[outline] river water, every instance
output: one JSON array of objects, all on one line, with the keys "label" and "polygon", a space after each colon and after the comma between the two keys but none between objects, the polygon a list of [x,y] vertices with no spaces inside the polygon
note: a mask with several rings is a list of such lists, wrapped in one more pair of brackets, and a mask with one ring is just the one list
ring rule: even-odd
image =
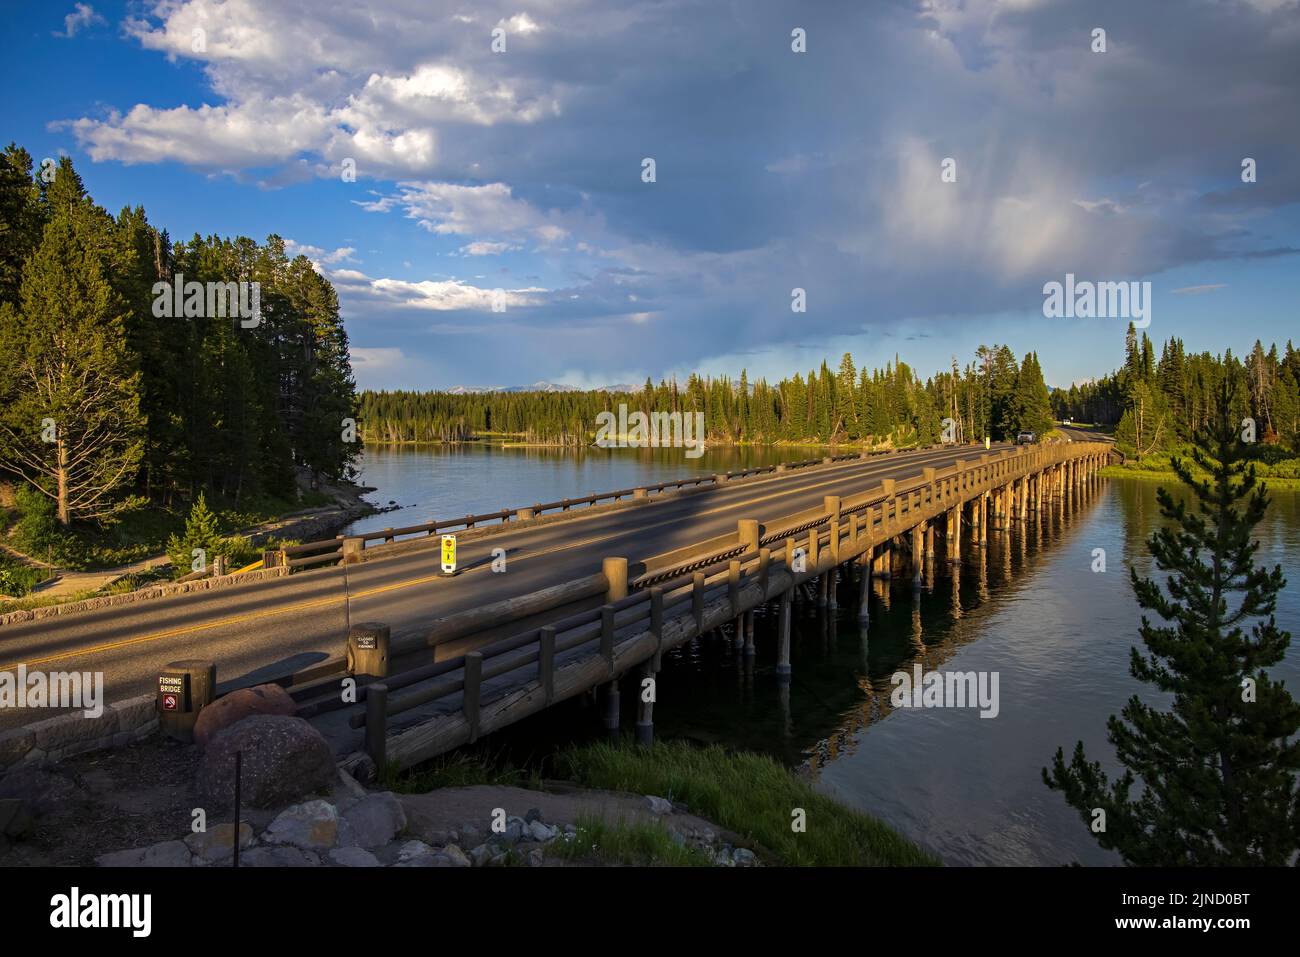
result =
[{"label": "river water", "polygon": [[[867,629],[859,626],[852,585],[843,585],[840,608],[829,614],[807,601],[794,605],[793,682],[785,689],[775,680],[775,620],[759,614],[756,658],[747,662],[726,640],[698,640],[668,655],[657,681],[656,734],[766,752],[811,774],[819,788],[845,804],[878,816],[952,865],[1118,864],[1118,857],[1100,849],[1074,811],[1042,783],[1041,772],[1059,745],[1070,751],[1079,739],[1110,773],[1117,769],[1105,732],[1106,719],[1136,693],[1156,704],[1161,696],[1131,677],[1127,666],[1141,616],[1129,580],[1129,568],[1153,572],[1144,540],[1160,521],[1154,481],[1102,480],[1095,489],[1022,531],[991,535],[986,549],[966,547],[961,564],[933,563],[918,591],[906,576],[873,584]],[[401,512],[362,519],[353,530],[364,531],[721,470],[814,456],[810,450],[712,449],[693,461],[680,450],[610,450],[579,452],[463,446],[367,450],[361,480],[379,489],[370,499],[407,505]],[[891,708],[892,674],[933,669],[998,675],[998,715],[983,719],[976,708]],[[1300,492],[1278,490],[1257,532],[1260,563],[1281,565],[1291,581],[1278,600],[1278,625],[1300,633]],[[559,707],[501,736],[510,752],[532,754],[597,733],[595,709]],[[1300,652],[1294,647],[1273,675],[1300,689]],[[624,727],[631,724],[632,688],[624,692]]]}]

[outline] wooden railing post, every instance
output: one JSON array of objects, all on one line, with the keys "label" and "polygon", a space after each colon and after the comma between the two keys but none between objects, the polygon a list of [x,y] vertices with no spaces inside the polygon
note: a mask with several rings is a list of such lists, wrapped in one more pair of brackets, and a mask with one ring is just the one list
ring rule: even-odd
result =
[{"label": "wooden railing post", "polygon": [[649,589],[650,597],[650,607],[651,633],[654,637],[656,642],[656,653],[654,657],[654,669],[659,671],[664,639],[664,592],[662,587],[654,586]]}]

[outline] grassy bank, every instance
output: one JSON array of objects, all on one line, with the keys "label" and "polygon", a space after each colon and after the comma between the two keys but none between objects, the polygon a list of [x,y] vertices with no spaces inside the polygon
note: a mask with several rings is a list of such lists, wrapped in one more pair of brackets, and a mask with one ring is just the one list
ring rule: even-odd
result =
[{"label": "grassy bank", "polygon": [[[928,866],[940,862],[878,820],[839,805],[771,758],[753,753],[732,753],[716,746],[700,748],[682,742],[668,742],[646,749],[628,745],[600,743],[570,748],[557,756],[558,771],[577,782],[590,787],[662,796],[686,805],[691,811],[757,843],[774,853],[783,864],[803,866]],[[805,812],[806,830],[799,834],[792,829],[794,810],[800,808]]]},{"label": "grassy bank", "polygon": [[[1189,449],[1180,449],[1149,454],[1141,459],[1130,458],[1123,464],[1113,464],[1105,467],[1101,474],[1106,477],[1133,478],[1176,484],[1179,480],[1171,465],[1171,459],[1177,455],[1190,465],[1194,464]],[[1267,482],[1269,488],[1300,490],[1300,459],[1286,457],[1288,452],[1276,446],[1259,446],[1259,459],[1254,463],[1258,478]],[[1207,474],[1194,469],[1195,478],[1209,478]]]}]

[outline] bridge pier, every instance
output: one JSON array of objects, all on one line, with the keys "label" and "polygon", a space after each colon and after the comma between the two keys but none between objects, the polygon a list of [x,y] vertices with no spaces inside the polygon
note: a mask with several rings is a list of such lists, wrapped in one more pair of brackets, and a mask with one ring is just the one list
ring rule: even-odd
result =
[{"label": "bridge pier", "polygon": [[919,524],[913,528],[911,533],[912,541],[912,583],[914,590],[919,591],[922,584],[922,574],[924,559],[923,530]]},{"label": "bridge pier", "polygon": [[606,687],[604,725],[608,735],[613,739],[619,735],[621,698],[617,679],[609,682]]},{"label": "bridge pier", "polygon": [[925,553],[927,558],[933,558],[935,554],[934,543],[934,522],[931,520],[925,522],[925,527],[924,531],[925,537]]},{"label": "bridge pier", "polygon": [[989,516],[988,511],[988,497],[987,493],[982,493],[979,497],[978,503],[979,513],[979,545],[986,546],[988,537],[987,532]]},{"label": "bridge pier", "polygon": [[859,578],[858,619],[865,626],[869,619],[868,599],[870,594],[872,547],[868,546],[864,552],[858,557]]},{"label": "bridge pier", "polygon": [[745,657],[752,657],[756,654],[756,650],[754,634],[755,630],[755,613],[752,609],[744,613],[743,620],[744,640],[743,649]]},{"label": "bridge pier", "polygon": [[960,546],[961,522],[962,518],[960,506],[955,506],[947,512],[947,559],[950,563],[960,561]]},{"label": "bridge pier", "polygon": [[791,642],[791,606],[792,590],[787,590],[781,594],[779,601],[778,628],[778,659],[776,667],[778,682],[787,684],[790,680],[791,668],[790,646]]},{"label": "bridge pier", "polygon": [[648,678],[655,682],[655,670],[652,659],[642,666],[642,673],[643,683],[638,695],[638,711],[635,729],[635,739],[638,745],[647,746],[653,745],[653,710],[655,690],[653,684],[651,688],[650,701],[646,700],[647,696],[644,684],[644,679]]}]

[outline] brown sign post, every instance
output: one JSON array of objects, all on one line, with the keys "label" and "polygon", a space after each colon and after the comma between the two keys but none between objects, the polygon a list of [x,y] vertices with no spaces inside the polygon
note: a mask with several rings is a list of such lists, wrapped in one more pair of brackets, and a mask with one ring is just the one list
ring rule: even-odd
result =
[{"label": "brown sign post", "polygon": [[215,699],[216,665],[212,662],[195,658],[169,663],[159,675],[156,707],[159,714],[160,730],[171,738],[188,743],[193,742],[193,730],[200,710]]}]

